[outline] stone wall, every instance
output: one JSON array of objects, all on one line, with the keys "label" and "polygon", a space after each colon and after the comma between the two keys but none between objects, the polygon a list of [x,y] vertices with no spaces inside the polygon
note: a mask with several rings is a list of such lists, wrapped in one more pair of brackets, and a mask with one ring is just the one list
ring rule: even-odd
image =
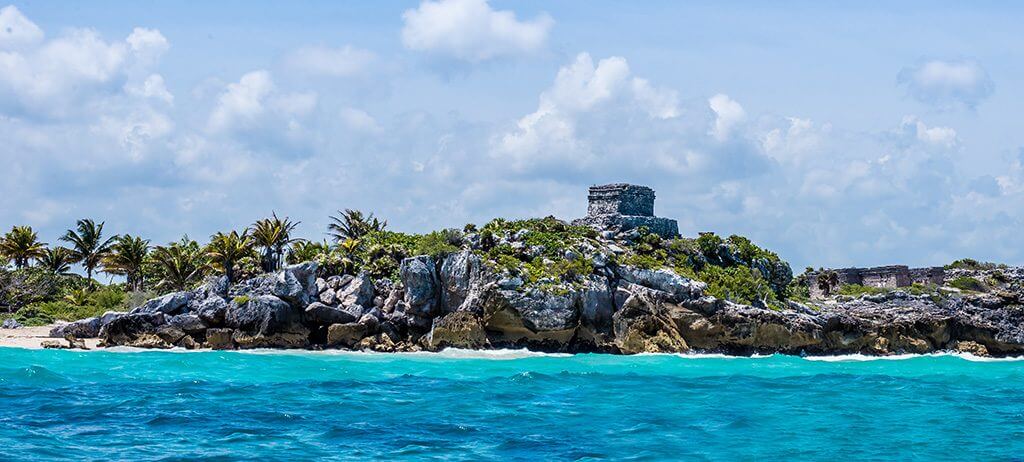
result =
[{"label": "stone wall", "polygon": [[912,283],[927,285],[931,284],[940,285],[944,284],[945,275],[945,271],[943,267],[928,267],[926,268],[914,268],[909,270]]},{"label": "stone wall", "polygon": [[620,232],[643,227],[654,233],[666,238],[678,237],[678,223],[674,220],[654,216],[654,204],[655,194],[653,189],[643,186],[618,183],[589,187],[588,202],[588,214],[585,218],[574,220],[573,224],[590,226],[600,231]]},{"label": "stone wall", "polygon": [[[833,290],[845,285],[859,285],[882,288],[893,288],[906,287],[916,283],[941,285],[944,281],[944,269],[940,267],[916,268],[911,269],[904,265],[887,266],[867,268],[843,268],[830,270],[837,273],[839,284]],[[809,273],[808,277],[809,291],[812,298],[822,298],[826,295],[818,288],[818,277],[821,271]]]},{"label": "stone wall", "polygon": [[618,183],[593,187],[589,188],[588,201],[588,216],[607,215],[615,214],[624,215],[654,217],[655,192],[649,187]]}]

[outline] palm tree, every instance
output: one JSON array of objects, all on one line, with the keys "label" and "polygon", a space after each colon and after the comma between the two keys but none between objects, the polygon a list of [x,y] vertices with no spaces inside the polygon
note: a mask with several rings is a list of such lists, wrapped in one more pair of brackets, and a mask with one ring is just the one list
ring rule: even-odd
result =
[{"label": "palm tree", "polygon": [[226,275],[229,283],[234,282],[235,264],[241,259],[252,254],[253,250],[253,241],[246,228],[240,235],[236,230],[227,234],[219,232],[211,237],[211,241],[206,247],[205,253],[214,269]]},{"label": "palm tree", "polygon": [[102,264],[105,272],[126,276],[127,285],[129,290],[137,291],[143,289],[144,279],[143,270],[149,250],[149,240],[126,234],[118,237],[111,247],[111,252],[103,257]]},{"label": "palm tree", "polygon": [[334,222],[328,225],[329,230],[328,234],[333,237],[336,242],[341,242],[347,239],[359,239],[371,232],[376,232],[383,231],[387,225],[387,221],[381,221],[374,217],[372,213],[365,216],[361,211],[349,209],[343,211],[339,211],[339,217],[330,216],[330,219]]},{"label": "palm tree", "polygon": [[817,284],[824,296],[829,296],[834,288],[839,285],[839,280],[837,272],[833,270],[827,270],[822,272],[818,275]]},{"label": "palm tree", "polygon": [[16,268],[21,269],[27,267],[30,259],[39,259],[45,252],[46,244],[38,241],[37,233],[29,226],[15,226],[0,239],[0,253],[8,260],[13,260]]},{"label": "palm tree", "polygon": [[171,243],[166,246],[156,246],[149,255],[147,264],[157,280],[156,286],[158,289],[179,291],[186,290],[202,279],[205,266],[203,255],[198,243],[185,236],[178,242]]},{"label": "palm tree", "polygon": [[327,255],[330,251],[330,246],[327,241],[317,242],[305,240],[301,240],[292,245],[287,254],[286,262],[290,264],[295,264],[308,261],[312,261],[322,255]]},{"label": "palm tree", "polygon": [[92,275],[96,267],[100,265],[105,255],[111,252],[112,243],[117,237],[116,235],[105,240],[102,239],[104,222],[97,224],[92,219],[82,219],[77,221],[77,231],[69,229],[61,239],[72,244],[72,254],[75,261],[81,264],[86,270],[89,283],[93,282]]},{"label": "palm tree", "polygon": [[67,275],[74,260],[72,251],[64,247],[52,247],[46,249],[43,255],[36,260],[38,265],[56,275]]},{"label": "palm tree", "polygon": [[287,217],[282,220],[277,217],[276,213],[272,213],[272,217],[259,220],[254,223],[252,229],[252,236],[255,246],[262,248],[263,252],[261,265],[264,271],[269,272],[274,271],[279,268],[283,259],[285,247],[292,243],[302,240],[291,238],[291,234],[300,222],[291,222]]}]

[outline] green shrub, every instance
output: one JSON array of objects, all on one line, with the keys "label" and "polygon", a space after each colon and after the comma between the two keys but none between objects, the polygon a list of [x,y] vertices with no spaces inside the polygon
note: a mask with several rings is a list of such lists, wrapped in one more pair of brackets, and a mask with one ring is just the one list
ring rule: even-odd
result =
[{"label": "green shrub", "polygon": [[987,291],[987,287],[980,281],[974,278],[966,276],[961,276],[954,279],[947,284],[950,286],[964,291],[983,292]]},{"label": "green shrub", "polygon": [[57,321],[74,321],[86,318],[100,316],[109,309],[101,306],[89,305],[82,306],[74,305],[64,301],[53,301],[36,303],[25,307],[16,312],[15,317],[18,321],[26,325],[45,325]]},{"label": "green shrub", "polygon": [[708,265],[697,275],[699,279],[708,284],[707,293],[718,298],[729,300],[737,303],[752,304],[756,301],[765,301],[769,306],[778,302],[778,298],[758,271],[744,266],[721,267],[712,265]]},{"label": "green shrub", "polygon": [[946,269],[956,269],[979,270],[985,270],[1006,268],[1008,265],[988,262],[981,262],[977,260],[969,258],[966,258],[957,260],[945,266]]},{"label": "green shrub", "polygon": [[250,301],[250,297],[245,295],[240,295],[242,296],[237,296],[233,298],[233,302],[237,305],[241,306],[246,304]]},{"label": "green shrub", "polygon": [[835,294],[856,297],[863,295],[883,294],[891,291],[892,289],[867,286],[856,284],[841,285]]},{"label": "green shrub", "polygon": [[461,244],[462,234],[458,230],[448,229],[446,230],[436,231],[420,236],[417,240],[413,253],[417,255],[429,255],[435,257],[439,257],[458,252],[461,248]]}]

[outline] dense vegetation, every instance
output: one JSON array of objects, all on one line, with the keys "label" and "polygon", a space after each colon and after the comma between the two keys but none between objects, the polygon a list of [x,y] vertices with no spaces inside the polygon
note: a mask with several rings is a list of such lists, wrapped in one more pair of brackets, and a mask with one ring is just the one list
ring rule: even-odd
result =
[{"label": "dense vegetation", "polygon": [[[613,236],[603,235],[586,226],[575,226],[552,217],[522,220],[495,219],[480,227],[470,224],[461,229],[447,229],[419,235],[387,230],[387,222],[355,210],[343,210],[334,218],[328,229],[331,240],[311,241],[293,235],[299,223],[275,214],[244,229],[214,233],[205,245],[187,236],[163,245],[152,245],[149,240],[127,234],[108,235],[103,222],[81,219],[60,238],[60,245],[44,244],[30,226],[15,226],[0,238],[0,317],[11,316],[25,324],[41,324],[98,315],[110,310],[125,310],[159,294],[194,288],[210,275],[226,275],[231,282],[279,269],[285,264],[316,260],[324,274],[354,274],[365,271],[378,280],[397,280],[401,259],[417,255],[442,256],[467,249],[482,257],[484,264],[523,289],[534,287],[561,293],[577,288],[608,265],[622,264],[648,269],[667,268],[683,276],[707,282],[710,295],[740,303],[779,308],[788,300],[805,301],[809,298],[806,274],[793,278],[790,268],[779,256],[735,235],[724,238],[712,233],[701,233],[698,237],[665,239],[642,228]],[[836,295],[856,296],[886,292],[882,289],[849,285],[837,289]],[[986,291],[986,282],[961,277],[948,285],[968,291]],[[967,259],[952,263],[948,268],[995,270],[1001,266]],[[93,277],[101,272],[119,277],[117,283],[102,284]],[[933,287],[913,287],[909,290],[919,294],[934,291]],[[70,272],[73,265],[79,265],[84,276]]]}]

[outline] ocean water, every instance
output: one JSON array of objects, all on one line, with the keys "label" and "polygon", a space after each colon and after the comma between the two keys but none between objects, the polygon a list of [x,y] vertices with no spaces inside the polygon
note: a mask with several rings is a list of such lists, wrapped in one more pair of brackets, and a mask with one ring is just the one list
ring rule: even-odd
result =
[{"label": "ocean water", "polygon": [[717,356],[642,355],[629,357],[600,355],[545,355],[516,351],[401,354],[281,352],[207,352],[109,351],[81,352],[0,348],[0,460],[299,460],[322,459],[371,460],[738,460],[1024,460],[1024,361],[990,361],[947,355],[875,359],[852,357],[813,360],[784,356],[733,358]]}]

